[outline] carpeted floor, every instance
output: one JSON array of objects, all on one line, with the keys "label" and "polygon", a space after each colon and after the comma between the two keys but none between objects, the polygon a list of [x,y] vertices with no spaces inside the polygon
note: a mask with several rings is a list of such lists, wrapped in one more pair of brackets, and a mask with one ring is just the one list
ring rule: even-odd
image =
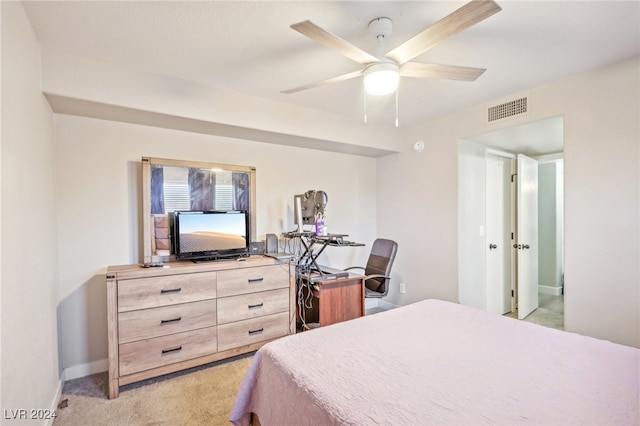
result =
[{"label": "carpeted floor", "polygon": [[54,426],[79,425],[205,425],[209,426],[230,425],[228,418],[236,394],[254,355],[250,354],[223,361],[122,387],[118,398],[109,401],[107,394],[107,372],[65,382],[61,401],[67,400],[67,407],[56,410],[58,415],[54,422]]}]

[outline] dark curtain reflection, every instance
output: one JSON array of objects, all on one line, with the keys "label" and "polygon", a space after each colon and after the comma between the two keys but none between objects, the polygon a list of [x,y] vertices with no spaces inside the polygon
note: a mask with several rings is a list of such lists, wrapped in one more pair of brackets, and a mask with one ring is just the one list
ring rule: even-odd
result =
[{"label": "dark curtain reflection", "polygon": [[232,172],[233,198],[233,204],[232,208],[235,210],[249,210],[249,174],[241,172]]},{"label": "dark curtain reflection", "polygon": [[215,173],[207,169],[189,168],[188,180],[190,196],[190,210],[214,210],[215,202],[215,190],[216,178]]},{"label": "dark curtain reflection", "polygon": [[165,214],[164,195],[164,186],[163,167],[161,166],[151,165],[151,214]]}]

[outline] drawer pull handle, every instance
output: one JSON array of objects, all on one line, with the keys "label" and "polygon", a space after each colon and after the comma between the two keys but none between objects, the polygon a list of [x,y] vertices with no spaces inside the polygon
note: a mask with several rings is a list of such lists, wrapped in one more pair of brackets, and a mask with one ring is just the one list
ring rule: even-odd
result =
[{"label": "drawer pull handle", "polygon": [[181,351],[182,347],[183,346],[178,346],[178,347],[167,349],[163,349],[162,351],[162,355],[168,354]]},{"label": "drawer pull handle", "polygon": [[264,278],[260,277],[261,278],[248,279],[248,282],[249,284],[254,283],[260,282],[264,280]]},{"label": "drawer pull handle", "polygon": [[248,332],[249,336],[251,336],[262,333],[264,329],[265,328],[261,328],[257,330],[249,330]]},{"label": "drawer pull handle", "polygon": [[259,308],[263,307],[264,303],[258,303],[260,304],[248,305],[248,309]]},{"label": "drawer pull handle", "polygon": [[175,323],[181,321],[181,317],[178,317],[176,318],[164,320],[161,320],[161,325],[167,325],[165,324]]},{"label": "drawer pull handle", "polygon": [[165,289],[161,290],[161,294],[176,293],[181,291],[181,288],[176,288],[174,289]]}]

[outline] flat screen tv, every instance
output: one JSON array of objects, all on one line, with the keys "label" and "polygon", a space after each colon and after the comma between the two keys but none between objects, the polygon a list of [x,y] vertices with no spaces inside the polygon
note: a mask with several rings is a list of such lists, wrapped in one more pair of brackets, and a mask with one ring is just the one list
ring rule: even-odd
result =
[{"label": "flat screen tv", "polygon": [[247,211],[177,211],[169,214],[172,245],[172,252],[177,260],[220,260],[248,256],[249,252],[249,216]]}]

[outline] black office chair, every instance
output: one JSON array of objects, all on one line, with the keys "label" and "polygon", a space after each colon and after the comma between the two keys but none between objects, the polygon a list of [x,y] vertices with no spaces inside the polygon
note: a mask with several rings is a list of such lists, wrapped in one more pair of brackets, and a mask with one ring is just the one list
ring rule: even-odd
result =
[{"label": "black office chair", "polygon": [[388,294],[391,269],[397,252],[398,244],[394,241],[386,239],[376,239],[373,244],[370,255],[367,262],[366,267],[358,267],[356,266],[347,268],[344,270],[359,269],[363,269],[365,277],[365,298],[382,298]]}]

